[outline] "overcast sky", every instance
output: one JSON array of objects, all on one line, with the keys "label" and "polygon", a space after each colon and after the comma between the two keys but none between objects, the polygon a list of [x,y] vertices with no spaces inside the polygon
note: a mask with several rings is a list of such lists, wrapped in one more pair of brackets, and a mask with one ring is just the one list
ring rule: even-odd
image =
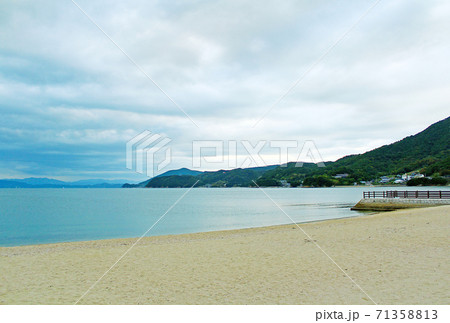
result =
[{"label": "overcast sky", "polygon": [[[335,160],[345,155],[364,152],[413,134],[448,116],[450,96],[450,3],[446,1],[381,1],[364,16],[375,1],[109,1],[76,1],[92,19],[95,25],[70,0],[54,1],[0,1],[0,178],[15,178],[47,176],[60,179],[107,178],[145,179],[125,167],[125,144],[145,129],[171,138],[172,162],[168,168],[191,167],[192,140],[248,140],[255,144],[259,140],[313,140],[324,160]],[[269,163],[278,161],[271,150],[263,149]],[[300,81],[282,100],[278,101],[300,77]],[[102,28],[126,54],[121,51],[95,24]],[[157,83],[166,95],[149,78]],[[142,70],[132,63],[130,57]]]}]

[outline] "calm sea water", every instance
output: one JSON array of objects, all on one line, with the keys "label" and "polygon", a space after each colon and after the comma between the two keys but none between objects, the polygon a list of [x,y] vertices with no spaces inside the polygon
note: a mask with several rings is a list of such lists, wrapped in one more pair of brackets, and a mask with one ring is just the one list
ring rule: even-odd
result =
[{"label": "calm sea water", "polygon": [[[11,246],[85,240],[132,237],[140,236],[161,217],[187,189],[0,189],[0,246]],[[213,189],[193,188],[147,235],[178,234],[265,226],[291,223],[290,219],[259,189],[251,188],[224,188]],[[363,215],[349,209],[362,197],[362,192],[369,189],[361,187],[350,187],[346,188],[301,188],[293,189],[271,188],[263,189],[295,222],[304,222]],[[385,190],[390,188],[374,188],[370,190]]]}]

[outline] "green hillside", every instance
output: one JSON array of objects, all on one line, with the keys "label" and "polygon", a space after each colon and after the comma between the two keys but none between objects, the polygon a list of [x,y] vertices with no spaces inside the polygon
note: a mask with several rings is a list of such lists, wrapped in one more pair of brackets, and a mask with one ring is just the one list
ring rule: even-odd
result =
[{"label": "green hillside", "polygon": [[[295,167],[295,163],[290,163],[287,168],[280,167],[265,174],[258,180],[258,184],[264,185],[272,181],[286,180],[296,186],[300,181],[305,185],[316,186],[349,185],[355,182],[372,180],[383,175],[393,175],[417,171],[427,176],[444,176],[450,174],[450,118],[447,118],[432,125],[416,135],[407,137],[390,145],[386,145],[363,154],[347,156],[332,163],[326,163],[326,167],[321,168],[311,165],[306,169]],[[348,174],[347,178],[337,179],[333,178],[338,174]]]},{"label": "green hillside", "polygon": [[226,187],[248,187],[254,185],[252,181],[257,179],[267,171],[278,166],[268,166],[266,167],[260,167],[244,169],[223,170],[212,172],[203,172],[194,176],[161,176],[151,179],[146,185],[146,187],[190,187],[198,180],[197,186]]},{"label": "green hillside", "polygon": [[[195,172],[183,168],[183,174],[178,170],[169,172],[137,185],[143,187],[190,187],[198,180],[197,186],[226,187],[245,187],[254,186],[253,180],[260,186],[280,186],[284,181],[295,187],[300,185],[309,186],[353,185],[355,182],[370,181],[385,175],[395,175],[413,172],[419,172],[427,176],[437,177],[450,175],[450,118],[446,118],[432,125],[416,135],[407,137],[399,141],[362,154],[343,157],[335,162],[327,162],[325,167],[319,167],[315,164],[306,163],[299,167],[293,162],[286,165],[261,167],[244,169],[224,170],[213,172]],[[433,180],[427,183],[446,183],[445,179]],[[347,174],[342,178],[336,178],[336,174]],[[425,180],[418,180],[417,183],[428,182]]]}]

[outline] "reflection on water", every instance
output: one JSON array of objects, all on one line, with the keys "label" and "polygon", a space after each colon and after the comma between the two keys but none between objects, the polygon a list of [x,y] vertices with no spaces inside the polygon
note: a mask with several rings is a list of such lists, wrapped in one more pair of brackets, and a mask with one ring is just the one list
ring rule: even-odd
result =
[{"label": "reflection on water", "polygon": [[[184,193],[187,189],[0,189],[0,245],[4,246],[127,237],[136,237],[142,235]],[[161,235],[223,230],[283,224],[290,223],[290,219],[258,188],[220,188],[214,189],[194,188],[149,232],[149,235]],[[306,222],[363,215],[368,213],[350,211],[350,207],[357,203],[367,188],[359,187],[342,188],[298,188],[294,189],[268,188],[263,190],[296,222]],[[376,190],[384,190],[393,188],[376,188]]]}]

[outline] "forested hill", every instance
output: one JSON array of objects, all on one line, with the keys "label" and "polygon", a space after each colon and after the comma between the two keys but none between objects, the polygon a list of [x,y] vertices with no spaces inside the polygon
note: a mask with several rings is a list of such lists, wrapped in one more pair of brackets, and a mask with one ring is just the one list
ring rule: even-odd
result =
[{"label": "forested hill", "polygon": [[203,172],[195,176],[189,175],[156,177],[150,180],[146,185],[146,187],[189,187],[193,185],[197,182],[196,186],[225,187],[245,187],[254,186],[253,180],[257,180],[262,174],[271,169],[278,167],[277,164],[273,166],[259,167],[243,169],[223,170],[211,172]]},{"label": "forested hill", "polygon": [[[449,117],[430,126],[423,131],[415,135],[407,137],[399,141],[362,154],[346,156],[332,163],[326,163],[326,167],[321,168],[312,166],[305,169],[299,169],[294,163],[290,163],[287,168],[280,167],[264,174],[258,181],[259,185],[272,186],[282,180],[290,181],[295,186],[300,184],[316,186],[342,185],[351,184],[355,182],[372,180],[384,175],[396,175],[416,171],[428,176],[444,176],[450,174],[450,119]],[[345,178],[335,179],[336,174],[349,174]]]},{"label": "forested hill", "polygon": [[[190,187],[198,180],[196,186],[228,187],[239,186],[254,186],[253,180],[260,186],[277,186],[290,184],[292,186],[317,186],[350,185],[364,181],[370,181],[385,175],[396,175],[413,172],[417,172],[433,177],[450,175],[450,119],[449,117],[432,125],[423,131],[415,135],[407,137],[399,141],[362,154],[346,156],[334,162],[325,162],[326,167],[319,167],[314,164],[306,163],[300,168],[293,162],[283,166],[273,166],[245,169],[223,170],[213,172],[189,173],[187,169],[181,174],[167,173],[137,185],[141,187]],[[339,178],[339,174],[345,174],[345,177]]]},{"label": "forested hill", "polygon": [[431,176],[435,173],[442,175],[448,174],[449,169],[450,135],[450,117],[432,125],[423,131],[413,136],[410,136],[392,144],[383,146],[363,154],[344,157],[334,163],[333,167],[349,167],[356,171],[360,171],[370,176],[405,173],[416,170]]}]

